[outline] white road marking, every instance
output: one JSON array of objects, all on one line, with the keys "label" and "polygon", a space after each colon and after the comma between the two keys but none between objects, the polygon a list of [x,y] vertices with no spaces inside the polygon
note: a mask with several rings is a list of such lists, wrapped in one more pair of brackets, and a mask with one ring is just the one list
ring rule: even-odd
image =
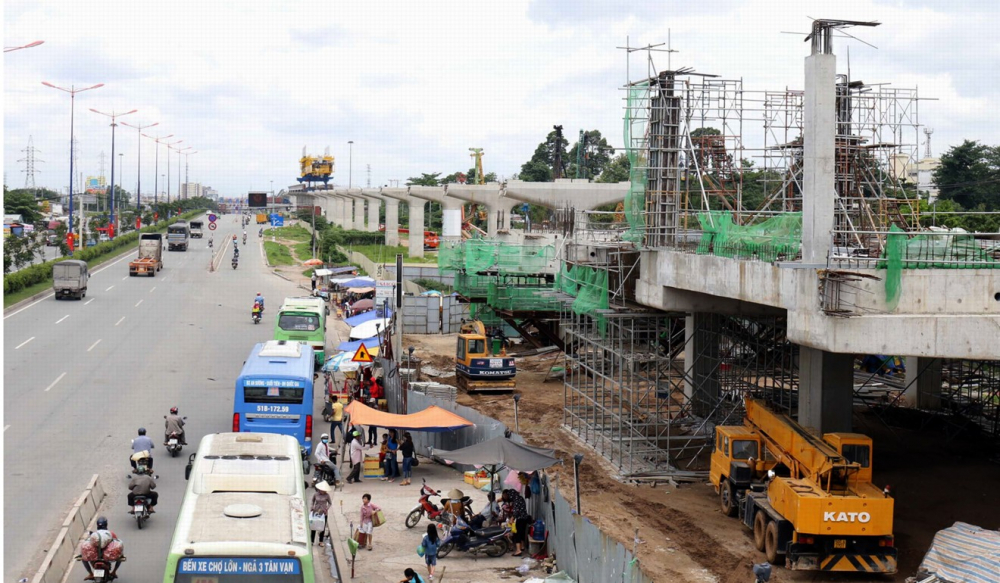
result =
[{"label": "white road marking", "polygon": [[87,305],[93,301],[94,301],[95,298],[91,298],[93,299],[87,301],[87,302],[84,303],[84,305]]},{"label": "white road marking", "polygon": [[9,424],[5,426],[3,430],[5,432],[11,425],[10,426]]},{"label": "white road marking", "polygon": [[58,324],[65,320],[65,319],[69,317],[69,315],[65,315],[64,317],[55,322],[55,324]]},{"label": "white road marking", "polygon": [[103,339],[99,339],[89,348],[88,348],[87,352],[89,352],[99,344],[102,340]]},{"label": "white road marking", "polygon": [[125,318],[125,316],[123,316],[120,320],[116,322],[115,326],[118,326]]},{"label": "white road marking", "polygon": [[109,287],[105,290],[106,292],[111,290],[111,289],[116,286],[113,285]]},{"label": "white road marking", "polygon": [[[54,292],[43,297],[36,301],[10,314],[4,316],[3,320],[5,320],[26,310],[54,296]],[[132,255],[126,253],[122,258],[91,273],[91,275],[95,275],[108,268],[132,257]]]},{"label": "white road marking", "polygon": [[152,293],[154,290],[155,292],[156,286],[154,286],[154,287],[150,289],[149,293]]},{"label": "white road marking", "polygon": [[139,300],[135,305],[134,307],[138,307],[143,301],[144,300]]},{"label": "white road marking", "polygon": [[127,275],[123,277],[122,280],[123,281],[127,279],[129,279],[130,276]]},{"label": "white road marking", "polygon": [[25,341],[18,345],[15,349],[16,350],[22,347],[28,343],[35,339],[35,337],[30,337],[29,339]]},{"label": "white road marking", "polygon": [[64,376],[68,373],[64,372],[43,391],[47,392],[52,388],[59,382],[61,381]]}]

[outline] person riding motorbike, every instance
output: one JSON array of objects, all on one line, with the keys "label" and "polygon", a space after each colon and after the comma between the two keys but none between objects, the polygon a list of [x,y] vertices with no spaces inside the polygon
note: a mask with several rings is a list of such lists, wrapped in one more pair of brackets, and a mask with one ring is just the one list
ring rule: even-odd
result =
[{"label": "person riding motorbike", "polygon": [[[120,541],[115,533],[108,529],[108,522],[106,518],[102,516],[97,519],[96,524],[97,530],[90,533],[89,541],[103,549],[112,541]],[[84,579],[91,581],[95,579],[90,562],[86,560],[82,560],[83,565],[88,574]],[[108,575],[108,579],[113,579],[117,578],[117,571],[121,564],[122,560],[116,560],[113,569]]]},{"label": "person riding motorbike", "polygon": [[128,485],[130,491],[127,495],[127,501],[129,508],[129,514],[134,513],[135,497],[146,497],[148,510],[150,514],[155,513],[154,508],[158,501],[158,493],[154,491],[156,484],[152,477],[144,474],[137,474],[133,476]]},{"label": "person riding motorbike", "polygon": [[325,433],[321,435],[320,443],[315,448],[314,455],[316,463],[333,473],[335,480],[334,486],[338,484],[342,481],[341,473],[335,462],[336,451],[331,451],[329,444],[329,435]]},{"label": "person riding motorbike", "polygon": [[[151,471],[153,467],[153,458],[151,453],[154,448],[154,444],[150,438],[146,436],[146,429],[141,427],[138,430],[138,436],[131,441],[133,456],[142,452],[147,452],[148,456],[148,467]],[[137,469],[136,461],[130,457],[130,462],[133,469]]]},{"label": "person riding motorbike", "polygon": [[208,247],[210,248],[213,248],[214,238],[212,237],[211,236],[208,243]]},{"label": "person riding motorbike", "polygon": [[178,408],[176,407],[171,407],[170,412],[165,419],[165,436],[164,445],[166,445],[171,433],[177,433],[179,443],[182,445],[187,445],[185,438],[185,433],[183,428],[185,424],[183,418],[178,415]]},{"label": "person riding motorbike", "polygon": [[262,238],[263,236],[263,228],[260,228],[258,234],[259,238]]},{"label": "person riding motorbike", "polygon": [[262,314],[264,310],[264,298],[259,291],[254,299],[254,305],[259,307]]}]

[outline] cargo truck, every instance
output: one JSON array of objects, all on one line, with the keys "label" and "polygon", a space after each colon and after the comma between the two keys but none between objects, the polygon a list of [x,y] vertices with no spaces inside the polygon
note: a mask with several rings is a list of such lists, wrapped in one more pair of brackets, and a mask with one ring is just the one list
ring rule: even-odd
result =
[{"label": "cargo truck", "polygon": [[203,221],[190,221],[189,223],[190,237],[193,238],[203,238]]},{"label": "cargo truck", "polygon": [[753,533],[753,542],[772,564],[784,564],[788,569],[880,573],[894,574],[897,569],[897,550],[894,545],[893,526],[894,501],[887,492],[872,484],[872,440],[864,435],[852,433],[828,433],[819,438],[783,414],[768,410],[761,401],[747,398],[745,424],[738,426],[717,426],[709,477],[718,494],[722,513],[738,517]]},{"label": "cargo truck", "polygon": [[142,233],[140,236],[138,257],[129,264],[129,276],[146,275],[151,277],[155,277],[156,272],[162,270],[162,234],[156,233]]},{"label": "cargo truck", "polygon": [[168,250],[172,251],[176,250],[187,251],[190,233],[188,223],[182,220],[170,225],[167,230],[167,236]]}]

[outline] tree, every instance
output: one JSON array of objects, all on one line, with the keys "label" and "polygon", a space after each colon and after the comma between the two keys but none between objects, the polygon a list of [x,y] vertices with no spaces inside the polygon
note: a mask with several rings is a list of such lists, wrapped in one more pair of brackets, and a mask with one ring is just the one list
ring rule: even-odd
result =
[{"label": "tree", "polygon": [[20,214],[25,224],[33,224],[42,219],[37,202],[32,191],[22,189],[4,191],[4,210],[5,214]]},{"label": "tree", "polygon": [[441,172],[435,173],[421,173],[420,178],[411,177],[407,179],[406,186],[437,186],[441,184],[439,180]]},{"label": "tree", "polygon": [[626,182],[630,180],[630,162],[626,154],[620,154],[606,164],[599,176],[595,181],[601,183],[609,183]]},{"label": "tree", "polygon": [[996,193],[1000,181],[1000,148],[986,146],[976,141],[965,140],[961,145],[952,148],[942,156],[940,165],[934,172],[934,181],[940,191],[940,198],[957,202],[965,209],[971,209],[980,205],[988,211],[1000,209],[1000,196]]},{"label": "tree", "polygon": [[521,168],[519,175],[519,179],[526,182],[553,182],[553,173],[551,167],[548,163],[539,160],[526,162]]},{"label": "tree", "polygon": [[557,133],[554,129],[547,136],[546,140],[538,145],[530,160],[523,164],[519,176],[520,180],[531,182],[547,182],[553,180],[554,172],[553,168],[558,154],[564,166],[570,159],[566,148],[569,143],[565,136],[557,137]]},{"label": "tree", "polygon": [[[588,179],[598,176],[610,162],[615,152],[598,130],[583,131],[583,139],[582,150],[580,140],[570,149],[569,153],[572,160],[569,176],[573,178],[578,177]],[[580,160],[580,169],[577,173],[577,160]]]}]

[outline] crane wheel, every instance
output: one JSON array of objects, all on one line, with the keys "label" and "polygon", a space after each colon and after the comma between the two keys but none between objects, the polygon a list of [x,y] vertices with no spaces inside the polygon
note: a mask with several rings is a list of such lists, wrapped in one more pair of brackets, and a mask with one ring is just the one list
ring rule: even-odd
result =
[{"label": "crane wheel", "polygon": [[754,516],[753,527],[753,534],[754,544],[758,551],[765,551],[765,535],[768,522],[767,515],[762,510],[758,510]]},{"label": "crane wheel", "polygon": [[731,483],[728,479],[724,479],[720,488],[720,508],[723,514],[731,517],[737,515],[737,506]]},{"label": "crane wheel", "polygon": [[774,565],[779,565],[779,554],[783,554],[778,547],[779,535],[777,521],[769,521],[765,529],[765,538],[764,551],[768,562]]}]

